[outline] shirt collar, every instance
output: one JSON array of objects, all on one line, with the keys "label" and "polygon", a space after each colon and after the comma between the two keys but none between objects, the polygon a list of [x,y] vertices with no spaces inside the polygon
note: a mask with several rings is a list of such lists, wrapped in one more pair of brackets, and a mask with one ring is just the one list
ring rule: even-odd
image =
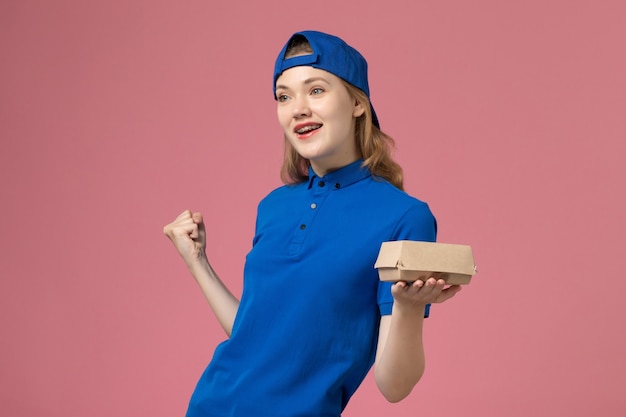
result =
[{"label": "shirt collar", "polygon": [[359,158],[358,160],[335,171],[329,173],[322,177],[320,177],[313,171],[312,167],[309,167],[309,171],[308,188],[310,189],[315,182],[324,181],[334,188],[339,189],[345,187],[371,176],[369,169],[365,167],[361,167],[363,160]]}]

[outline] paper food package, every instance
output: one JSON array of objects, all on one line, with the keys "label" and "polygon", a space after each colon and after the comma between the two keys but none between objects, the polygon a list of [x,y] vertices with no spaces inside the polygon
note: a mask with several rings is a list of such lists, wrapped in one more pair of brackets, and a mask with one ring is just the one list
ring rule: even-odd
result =
[{"label": "paper food package", "polygon": [[430,277],[445,280],[447,285],[462,285],[469,284],[472,277],[476,272],[476,268],[470,245],[465,245],[404,240],[400,241],[383,242],[375,266],[378,270],[381,281],[405,281],[412,282],[420,279],[425,281]]}]

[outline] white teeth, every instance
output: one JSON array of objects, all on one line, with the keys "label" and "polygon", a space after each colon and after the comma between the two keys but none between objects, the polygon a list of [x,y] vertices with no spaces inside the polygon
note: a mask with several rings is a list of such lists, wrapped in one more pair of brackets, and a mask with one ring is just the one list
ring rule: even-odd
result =
[{"label": "white teeth", "polygon": [[304,127],[296,130],[297,133],[301,134],[317,129],[321,127],[321,125],[308,125]]}]

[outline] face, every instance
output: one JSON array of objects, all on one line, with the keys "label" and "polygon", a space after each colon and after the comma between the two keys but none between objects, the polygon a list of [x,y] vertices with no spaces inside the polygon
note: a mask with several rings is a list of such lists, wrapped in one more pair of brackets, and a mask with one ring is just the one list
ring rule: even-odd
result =
[{"label": "face", "polygon": [[357,151],[354,128],[356,118],[363,114],[364,109],[349,93],[341,79],[326,71],[307,66],[297,66],[283,72],[276,82],[277,110],[278,120],[289,142],[302,157],[309,160],[314,171],[321,176],[357,160],[360,156]]}]

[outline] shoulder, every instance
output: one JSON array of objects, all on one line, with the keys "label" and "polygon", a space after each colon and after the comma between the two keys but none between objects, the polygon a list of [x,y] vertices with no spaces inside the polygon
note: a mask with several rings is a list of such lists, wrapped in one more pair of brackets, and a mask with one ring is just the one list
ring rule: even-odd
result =
[{"label": "shoulder", "polygon": [[259,203],[259,207],[271,206],[275,204],[278,204],[286,200],[293,199],[296,195],[301,194],[306,190],[306,183],[298,183],[294,184],[288,184],[280,186],[274,189],[267,194]]},{"label": "shoulder", "polygon": [[388,233],[385,240],[435,240],[437,227],[435,217],[429,205],[424,201],[415,197],[396,187],[384,179],[372,177],[355,185],[347,197],[351,205],[351,215],[372,224],[372,219]]},{"label": "shoulder", "polygon": [[385,180],[373,179],[371,184],[376,190],[377,197],[380,204],[386,207],[385,211],[393,212],[396,220],[395,226],[390,240],[403,240],[401,239],[435,241],[437,230],[437,221],[428,203],[411,195],[404,191],[399,189]]},{"label": "shoulder", "polygon": [[437,233],[437,221],[428,204],[414,198],[413,201],[406,209],[396,224],[390,240],[412,240],[435,241]]},{"label": "shoulder", "polygon": [[381,204],[395,207],[401,210],[412,210],[417,211],[430,212],[428,204],[424,201],[398,188],[384,179],[372,177],[367,185],[369,188],[368,193],[376,198],[380,199]]}]

